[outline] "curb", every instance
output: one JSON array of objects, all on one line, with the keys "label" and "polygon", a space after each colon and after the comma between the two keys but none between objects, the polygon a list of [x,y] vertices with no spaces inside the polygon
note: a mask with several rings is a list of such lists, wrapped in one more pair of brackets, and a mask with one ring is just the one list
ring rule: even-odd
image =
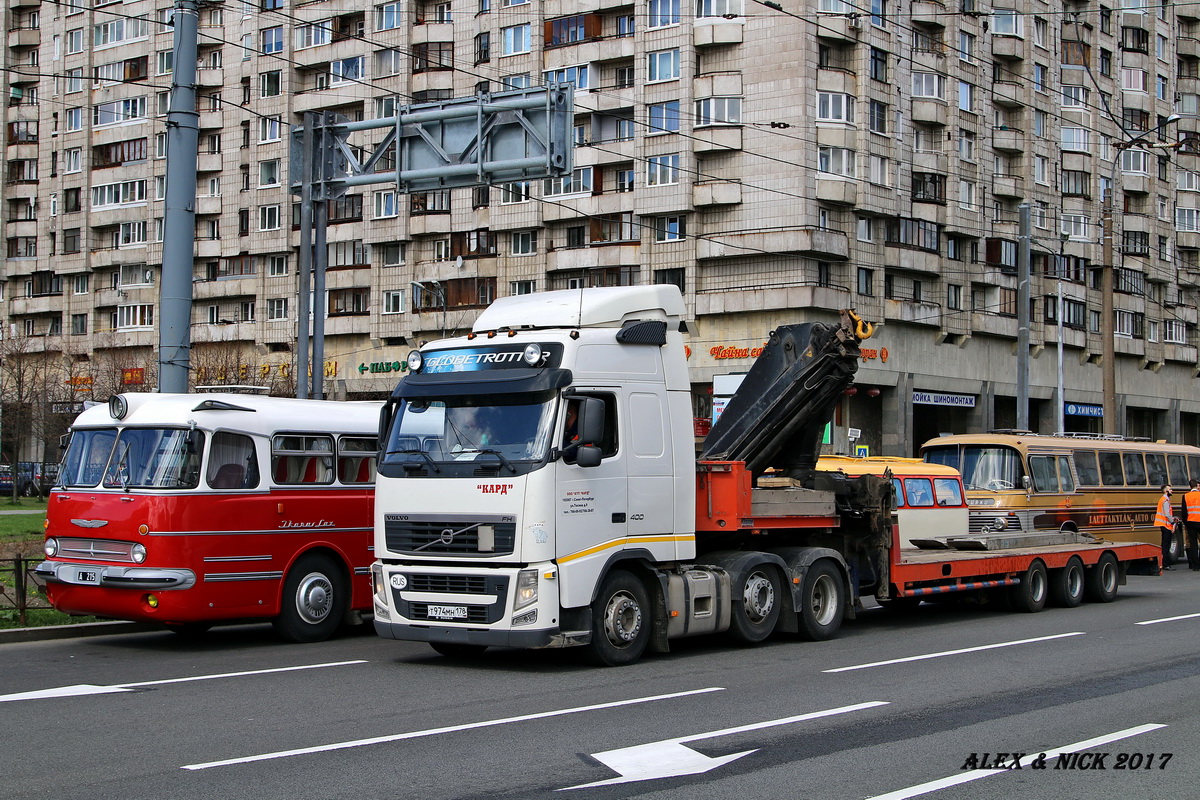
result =
[{"label": "curb", "polygon": [[111,621],[68,625],[5,629],[0,630],[0,644],[33,642],[150,631],[163,630],[163,626],[152,623],[144,623],[121,621]]}]

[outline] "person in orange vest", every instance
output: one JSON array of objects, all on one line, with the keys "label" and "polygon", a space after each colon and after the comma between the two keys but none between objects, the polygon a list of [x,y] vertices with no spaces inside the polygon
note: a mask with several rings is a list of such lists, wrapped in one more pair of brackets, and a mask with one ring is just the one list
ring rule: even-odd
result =
[{"label": "person in orange vest", "polygon": [[1187,546],[1186,550],[1189,566],[1192,571],[1200,571],[1200,480],[1192,479],[1190,483],[1190,490],[1185,494],[1183,506],[1184,510],[1184,523],[1187,535]]},{"label": "person in orange vest", "polygon": [[1162,560],[1163,570],[1171,570],[1170,552],[1173,538],[1176,519],[1174,515],[1171,501],[1172,487],[1168,484],[1162,484],[1163,494],[1156,509],[1155,524],[1161,531]]}]

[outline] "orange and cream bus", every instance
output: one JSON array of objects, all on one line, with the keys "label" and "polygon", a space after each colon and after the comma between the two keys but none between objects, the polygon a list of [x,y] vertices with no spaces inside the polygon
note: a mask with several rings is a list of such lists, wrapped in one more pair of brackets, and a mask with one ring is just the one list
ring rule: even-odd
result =
[{"label": "orange and cream bus", "polygon": [[45,559],[35,571],[46,580],[49,600],[58,611],[117,619],[160,622],[179,632],[201,631],[216,622],[253,619],[271,620],[282,637],[294,641],[323,640],[355,612],[371,610],[369,566],[373,559],[372,520],[380,403],[316,401],[234,394],[128,394],[84,410],[73,423],[57,484],[50,494],[46,522]]},{"label": "orange and cream bus", "polygon": [[[1046,436],[1024,432],[950,435],[925,442],[921,451],[924,461],[953,467],[961,472],[971,510],[969,527],[973,533],[989,530],[1066,530],[1082,532],[1113,541],[1161,543],[1161,534],[1154,526],[1155,511],[1163,483],[1172,485],[1181,499],[1191,476],[1200,479],[1200,447],[1132,439],[1091,435]],[[1181,558],[1184,543],[1178,533],[1167,556],[1168,564]]]}]

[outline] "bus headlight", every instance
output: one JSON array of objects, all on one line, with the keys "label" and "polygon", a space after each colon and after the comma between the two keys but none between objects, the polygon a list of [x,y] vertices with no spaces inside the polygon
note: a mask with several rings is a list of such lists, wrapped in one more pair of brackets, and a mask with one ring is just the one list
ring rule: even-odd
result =
[{"label": "bus headlight", "polygon": [[516,592],[513,609],[515,611],[526,607],[536,602],[538,598],[538,569],[526,569],[519,572],[516,587]]},{"label": "bus headlight", "polygon": [[1007,520],[1003,517],[998,517],[993,520],[992,526],[992,530],[997,532],[1005,530],[1007,527]]},{"label": "bus headlight", "polygon": [[140,564],[145,562],[147,555],[147,551],[145,546],[139,543],[135,543],[131,549],[131,556],[134,562]]},{"label": "bus headlight", "polygon": [[47,557],[53,557],[58,554],[59,546],[56,538],[50,537],[45,540],[44,545],[44,551]]},{"label": "bus headlight", "polygon": [[127,400],[123,395],[117,394],[109,398],[109,412],[111,417],[116,420],[124,419],[128,411],[128,404]]}]

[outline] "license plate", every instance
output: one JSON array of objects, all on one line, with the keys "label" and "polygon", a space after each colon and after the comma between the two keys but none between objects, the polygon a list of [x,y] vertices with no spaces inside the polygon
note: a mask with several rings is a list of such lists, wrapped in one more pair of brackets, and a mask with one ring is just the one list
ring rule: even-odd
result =
[{"label": "license plate", "polygon": [[100,572],[96,569],[77,569],[74,582],[82,584],[99,584],[100,580]]},{"label": "license plate", "polygon": [[467,608],[464,606],[455,606],[429,605],[427,613],[428,617],[435,619],[442,619],[447,620],[467,618]]}]

